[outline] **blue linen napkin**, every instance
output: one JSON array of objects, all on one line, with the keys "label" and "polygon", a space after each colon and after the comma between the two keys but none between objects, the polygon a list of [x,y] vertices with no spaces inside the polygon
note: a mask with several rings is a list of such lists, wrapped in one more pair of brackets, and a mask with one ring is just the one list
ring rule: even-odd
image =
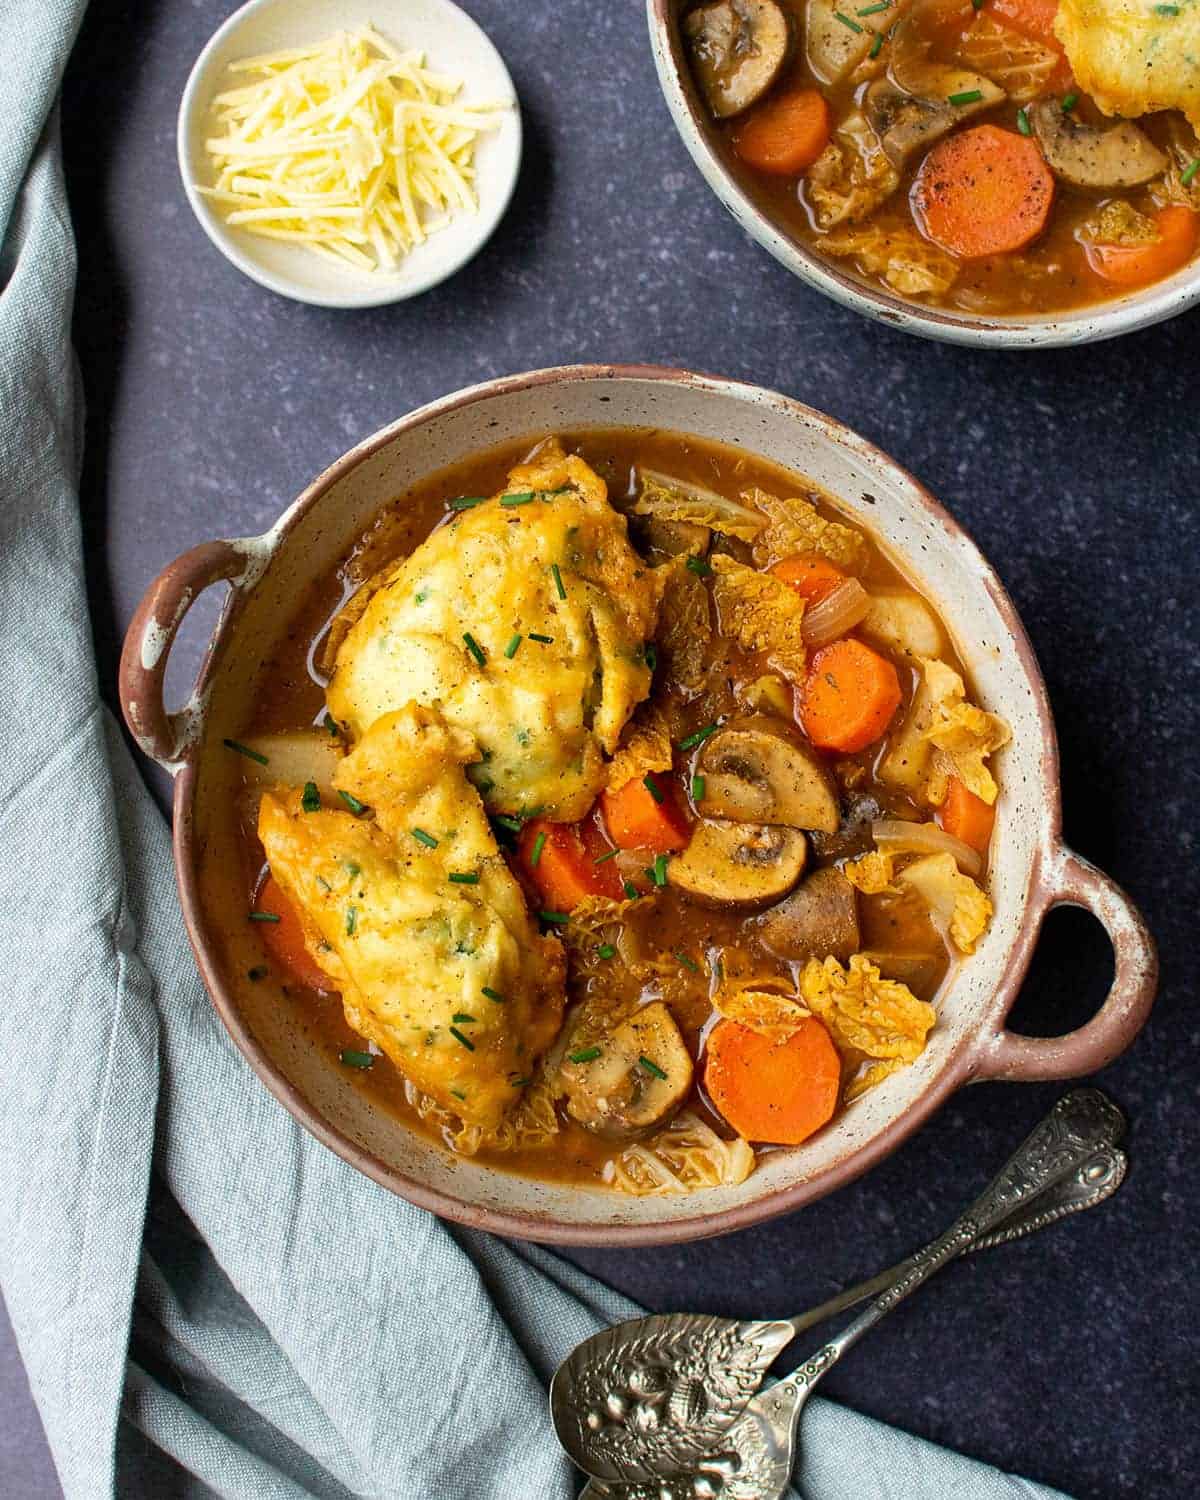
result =
[{"label": "blue linen napkin", "polygon": [[[0,971],[7,979],[0,1120],[0,1279],[66,1496],[227,1496],[239,1499],[556,1500],[576,1484],[548,1426],[544,1382],[577,1340],[637,1308],[546,1253],[450,1227],[382,1191],[309,1138],[259,1084],[226,1037],[196,975],[176,901],[167,827],[146,792],[98,691],[84,591],[76,481],[82,416],[69,340],[75,257],[62,180],[55,99],[83,0],[6,0],[0,42],[0,422],[0,694],[6,726],[0,738]],[[799,1486],[808,1500],[1049,1500],[1053,1493],[818,1401],[805,1414]]]}]

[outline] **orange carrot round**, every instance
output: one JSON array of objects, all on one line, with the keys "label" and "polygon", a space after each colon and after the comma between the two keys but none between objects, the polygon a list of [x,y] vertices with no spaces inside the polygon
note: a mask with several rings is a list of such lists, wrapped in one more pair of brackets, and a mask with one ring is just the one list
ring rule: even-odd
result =
[{"label": "orange carrot round", "polygon": [[959,839],[982,854],[986,854],[992,834],[995,818],[995,808],[970,791],[959,777],[950,777],[946,796],[939,811],[939,821],[945,832]]},{"label": "orange carrot round", "polygon": [[616,790],[603,792],[600,799],[601,812],[610,837],[621,849],[643,849],[657,854],[675,852],[685,847],[689,839],[689,826],[676,801],[670,775],[651,773],[648,780],[635,777]]},{"label": "orange carrot round", "polygon": [[1064,49],[1054,30],[1054,24],[1058,9],[1059,0],[992,0],[988,8],[994,17],[1013,30],[1040,43],[1061,55]]},{"label": "orange carrot round", "polygon": [[1152,283],[1169,275],[1187,262],[1196,250],[1200,216],[1184,205],[1169,205],[1155,215],[1159,233],[1158,239],[1127,245],[1092,243],[1085,244],[1085,253],[1092,270],[1115,287],[1130,288]]},{"label": "orange carrot round", "polygon": [[321,991],[331,991],[335,986],[309,952],[305,939],[304,929],[295,907],[272,875],[268,877],[257,893],[253,909],[258,912],[278,916],[279,921],[256,924],[268,954],[290,977],[306,987]]},{"label": "orange carrot round", "polygon": [[704,1075],[705,1087],[713,1106],[734,1130],[747,1141],[784,1145],[798,1145],[829,1121],[838,1105],[841,1081],[840,1060],[827,1030],[817,1017],[806,1017],[795,1032],[781,1040],[729,1020],[720,1021],[707,1038]]},{"label": "orange carrot round", "polygon": [[858,640],[848,637],[833,642],[814,654],[800,697],[800,721],[806,735],[816,747],[850,753],[860,750],[882,737],[903,699],[897,674],[891,662]]},{"label": "orange carrot round", "polygon": [[832,563],[818,554],[809,553],[796,555],[785,559],[771,569],[772,574],[788,584],[812,605],[818,604],[845,580],[846,575]]},{"label": "orange carrot round", "polygon": [[522,871],[538,892],[548,910],[570,911],[587,896],[621,897],[621,881],[611,862],[596,864],[596,856],[584,838],[583,825],[555,823],[539,818],[525,823],[518,841],[518,857]]},{"label": "orange carrot round", "polygon": [[829,140],[829,106],[820,91],[814,88],[800,88],[778,94],[753,112],[735,132],[733,142],[737,155],[749,166],[763,172],[784,176],[797,176],[814,163],[824,150]]},{"label": "orange carrot round", "polygon": [[945,138],[927,154],[914,181],[910,201],[919,226],[928,239],[960,258],[973,259],[1017,251],[1038,237],[1045,228],[1053,202],[1056,183],[1036,141],[987,123]]}]

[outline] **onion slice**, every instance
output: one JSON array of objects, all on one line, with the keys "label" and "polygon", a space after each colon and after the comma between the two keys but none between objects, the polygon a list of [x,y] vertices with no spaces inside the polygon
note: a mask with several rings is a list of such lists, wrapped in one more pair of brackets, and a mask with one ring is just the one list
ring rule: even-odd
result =
[{"label": "onion slice", "polygon": [[902,820],[889,819],[872,822],[872,835],[878,848],[895,852],[913,852],[923,854],[950,853],[964,872],[973,877],[982,870],[982,858],[976,850],[961,840],[951,835],[934,823],[914,823]]},{"label": "onion slice", "polygon": [[807,645],[818,647],[846,634],[863,620],[871,608],[871,597],[857,579],[847,578],[818,603],[805,611],[801,624],[802,636]]}]

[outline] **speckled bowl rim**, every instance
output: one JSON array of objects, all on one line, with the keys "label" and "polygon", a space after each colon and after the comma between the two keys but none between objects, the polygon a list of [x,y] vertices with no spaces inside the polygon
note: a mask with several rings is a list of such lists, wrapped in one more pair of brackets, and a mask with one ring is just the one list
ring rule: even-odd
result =
[{"label": "speckled bowl rim", "polygon": [[[1036,1080],[1077,1076],[1119,1054],[1140,1030],[1153,1001],[1157,972],[1153,943],[1132,903],[1104,876],[1062,846],[1057,740],[1045,685],[1030,640],[999,578],[959,523],[907,470],[844,424],[796,401],[746,382],[650,365],[588,365],[559,367],[490,380],[424,405],[357,444],[309,485],[262,538],[202,544],[167,567],[151,585],[127,632],[121,663],[120,692],[125,719],[141,748],[175,774],[173,847],[181,902],[188,934],[204,983],[232,1039],[270,1092],[317,1139],[380,1185],[443,1217],[493,1233],[548,1243],[634,1247],[671,1244],[725,1234],[790,1213],[863,1175],[906,1141],[959,1086],[983,1078]],[[964,1034],[920,1096],[870,1140],[803,1180],[741,1205],[686,1219],[621,1225],[605,1219],[571,1221],[469,1203],[397,1169],[331,1124],[285,1076],[254,1036],[216,960],[201,895],[194,806],[207,694],[244,598],[304,518],[342,479],[398,436],[462,408],[539,386],[622,380],[675,383],[696,390],[777,403],[783,411],[820,428],[832,443],[887,467],[947,534],[946,545],[967,548],[978,562],[979,579],[1008,630],[1033,702],[1040,733],[1041,819],[1020,928],[975,1027]],[[1006,1031],[1003,1025],[1028,968],[1046,910],[1063,899],[1088,907],[1107,926],[1121,974],[1123,950],[1143,964],[1126,1003],[1063,1038],[1061,1057],[1040,1041]],[[162,682],[173,633],[202,588],[220,577],[234,582],[187,707],[169,717],[161,705]],[[1095,883],[1116,896],[1117,916],[1112,922],[1097,907]],[[1097,1048],[1095,1032],[1108,1035]]]},{"label": "speckled bowl rim", "polygon": [[1040,318],[987,318],[921,305],[876,288],[831,264],[771,219],[740,186],[711,143],[706,113],[693,84],[676,23],[683,0],[647,0],[646,8],[651,47],[662,93],[681,139],[714,194],[748,234],[796,276],[841,305],[881,323],[924,338],[966,346],[1015,349],[1050,348],[1100,342],[1139,330],[1178,315],[1200,302],[1200,256],[1165,280],[1140,291],[1093,305],[1078,312]]}]

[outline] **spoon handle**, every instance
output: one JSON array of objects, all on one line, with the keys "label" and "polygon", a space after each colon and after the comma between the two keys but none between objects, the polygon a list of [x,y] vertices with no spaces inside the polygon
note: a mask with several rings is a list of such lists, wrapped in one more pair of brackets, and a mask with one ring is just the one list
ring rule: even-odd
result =
[{"label": "spoon handle", "polygon": [[[1113,1144],[1099,1147],[1073,1174],[1020,1205],[994,1229],[964,1246],[962,1254],[971,1254],[1024,1237],[1066,1217],[1098,1205],[1112,1195],[1123,1182],[1127,1166],[1125,1154]],[[908,1256],[877,1274],[788,1320],[797,1335],[881,1293],[907,1271],[915,1257]]]},{"label": "spoon handle", "polygon": [[1102,1149],[1113,1146],[1124,1133],[1126,1120],[1117,1107],[1096,1089],[1079,1089],[1061,1098],[976,1200],[942,1235],[907,1260],[866,1310],[767,1395],[796,1403],[795,1416],[817,1383],[858,1340],[947,1263],[981,1242],[1015,1237],[1012,1230],[1022,1233],[1048,1222],[1038,1206],[1047,1191],[1080,1173]]}]

